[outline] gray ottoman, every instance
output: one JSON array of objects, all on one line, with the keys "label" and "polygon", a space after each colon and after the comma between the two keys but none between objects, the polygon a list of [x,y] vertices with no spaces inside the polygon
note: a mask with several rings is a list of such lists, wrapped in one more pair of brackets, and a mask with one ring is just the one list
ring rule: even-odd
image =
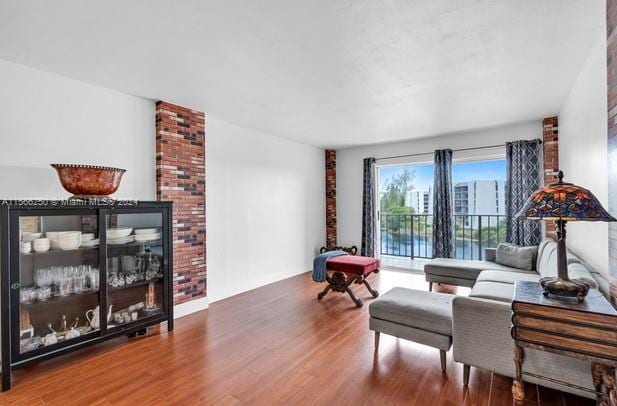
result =
[{"label": "gray ottoman", "polygon": [[454,295],[396,287],[384,294],[369,305],[369,328],[375,332],[375,351],[378,351],[380,333],[383,333],[412,341],[439,349],[440,353],[442,370],[446,371],[446,353],[452,345],[452,301]]}]

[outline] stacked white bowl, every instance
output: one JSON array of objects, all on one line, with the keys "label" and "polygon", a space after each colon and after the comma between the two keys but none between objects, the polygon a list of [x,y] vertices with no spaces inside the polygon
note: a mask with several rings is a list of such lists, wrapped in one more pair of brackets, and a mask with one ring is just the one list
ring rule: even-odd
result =
[{"label": "stacked white bowl", "polygon": [[33,248],[35,252],[44,252],[49,251],[50,247],[51,247],[50,240],[49,238],[37,238],[32,241],[32,248]]},{"label": "stacked white bowl", "polygon": [[154,241],[159,240],[161,237],[160,229],[156,228],[144,228],[142,229],[135,229],[134,231],[135,237],[135,241],[141,242]]},{"label": "stacked white bowl", "polygon": [[32,248],[32,243],[30,242],[21,242],[20,245],[20,252],[26,254],[31,252]]},{"label": "stacked white bowl", "polygon": [[82,233],[81,237],[82,241],[82,242],[86,242],[90,241],[94,239],[95,235],[94,233]]},{"label": "stacked white bowl", "polygon": [[95,234],[93,233],[82,233],[81,239],[82,243],[81,246],[84,247],[94,247],[98,245],[99,243],[99,238],[95,239]]},{"label": "stacked white bowl", "polygon": [[51,249],[60,249],[58,242],[58,240],[60,232],[55,232],[49,231],[45,233],[46,237],[50,240]]},{"label": "stacked white bowl", "polygon": [[65,231],[59,233],[57,241],[59,248],[63,250],[73,250],[79,248],[81,244],[81,232],[77,231]]},{"label": "stacked white bowl", "polygon": [[120,227],[116,228],[107,228],[107,244],[118,245],[129,243],[134,241],[135,237],[131,234],[133,230],[132,228],[124,227]]}]

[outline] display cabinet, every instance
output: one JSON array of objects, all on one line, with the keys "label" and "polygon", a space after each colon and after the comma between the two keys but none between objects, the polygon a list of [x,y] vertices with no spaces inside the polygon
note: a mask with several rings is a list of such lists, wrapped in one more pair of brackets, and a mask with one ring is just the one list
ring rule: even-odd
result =
[{"label": "display cabinet", "polygon": [[55,201],[3,202],[0,208],[0,241],[2,336],[2,390],[8,390],[11,385],[11,370],[121,335],[143,334],[148,327],[167,321],[167,330],[173,330],[172,262],[172,221],[171,202],[99,201],[70,201]]}]

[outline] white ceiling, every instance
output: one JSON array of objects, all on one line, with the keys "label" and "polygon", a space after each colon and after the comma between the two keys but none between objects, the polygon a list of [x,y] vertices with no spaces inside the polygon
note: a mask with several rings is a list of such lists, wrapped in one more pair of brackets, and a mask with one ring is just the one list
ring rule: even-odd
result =
[{"label": "white ceiling", "polygon": [[162,99],[197,108],[214,117],[312,145],[338,147],[399,140],[533,119],[557,113],[592,47],[604,34],[605,0],[238,0],[234,1],[170,0],[85,1],[81,0],[0,0],[0,58],[144,97]]}]

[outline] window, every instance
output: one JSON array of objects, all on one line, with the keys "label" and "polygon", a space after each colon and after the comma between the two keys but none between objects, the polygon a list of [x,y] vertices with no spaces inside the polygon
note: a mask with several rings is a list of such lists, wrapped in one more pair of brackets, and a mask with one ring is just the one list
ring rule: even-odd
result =
[{"label": "window", "polygon": [[[432,233],[433,181],[434,172],[432,164],[408,165],[379,167],[379,211],[380,254],[387,256],[412,257],[432,257]],[[455,257],[463,259],[482,259],[484,248],[497,246],[499,242],[505,241],[505,181],[506,167],[504,159],[463,162],[454,162],[452,166],[453,188],[452,193],[455,236]]]}]

